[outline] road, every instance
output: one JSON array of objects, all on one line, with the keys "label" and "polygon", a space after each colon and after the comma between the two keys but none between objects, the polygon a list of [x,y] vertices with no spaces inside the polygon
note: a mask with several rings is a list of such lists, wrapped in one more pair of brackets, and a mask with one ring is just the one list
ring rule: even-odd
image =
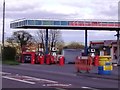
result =
[{"label": "road", "polygon": [[55,89],[60,88],[85,88],[90,90],[96,89],[101,90],[103,88],[118,88],[118,80],[108,79],[103,78],[89,77],[81,75],[77,75],[75,71],[74,65],[67,65],[63,66],[55,65],[38,65],[24,64],[20,64],[22,65],[13,66],[3,65],[2,68],[2,73],[1,71],[2,77],[2,87],[5,88],[57,88]]}]

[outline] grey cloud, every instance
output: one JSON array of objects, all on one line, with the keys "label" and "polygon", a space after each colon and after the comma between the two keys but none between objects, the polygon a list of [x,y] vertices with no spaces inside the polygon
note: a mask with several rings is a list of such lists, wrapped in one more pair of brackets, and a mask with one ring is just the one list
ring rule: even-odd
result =
[{"label": "grey cloud", "polygon": [[[37,8],[36,5],[35,5],[36,3],[34,4],[27,3],[25,2],[25,3],[19,3],[19,2],[17,3],[15,2],[16,4],[12,4],[7,2],[7,1],[5,5],[6,8],[5,8],[6,16],[7,18],[10,18],[10,17],[19,17],[19,15],[23,14],[23,13],[28,13],[25,11],[31,12],[34,11]],[[0,6],[0,12],[2,12],[3,9],[2,8],[3,8],[3,5]],[[0,14],[0,18],[2,18],[2,14]],[[39,3],[38,3],[39,9],[41,5],[39,5]],[[11,16],[16,14],[17,16]],[[7,17],[10,16],[10,17]],[[9,14],[11,14],[9,15]],[[1,7],[2,7],[2,8]],[[16,18],[15,19],[16,19]]]},{"label": "grey cloud", "polygon": [[[22,6],[18,7],[10,6],[12,7],[9,6],[8,8],[6,5],[6,18],[13,19],[25,18],[29,18],[33,19],[34,17],[34,19],[47,18],[58,18],[56,19],[66,18],[70,16],[70,15],[63,14],[59,13],[52,12],[43,10],[41,10],[41,6],[37,7],[34,5],[27,5],[23,4]],[[2,15],[0,15],[0,18],[2,18]]]},{"label": "grey cloud", "polygon": [[99,14],[102,14],[108,16],[110,16],[113,17],[111,16],[115,17],[116,16],[117,18],[118,12],[118,8],[119,7],[115,6],[110,5],[108,9],[106,9],[99,11]]},{"label": "grey cloud", "polygon": [[7,7],[6,5],[6,11],[9,12],[19,12],[28,10],[32,10],[37,6],[33,5],[27,5],[23,4],[23,5],[15,7],[13,6],[11,6]]},{"label": "grey cloud", "polygon": [[68,17],[69,15],[62,14],[51,12],[39,10],[40,11],[33,11],[35,10],[31,11],[33,10],[28,11],[30,10],[23,12],[14,12],[10,11],[12,12],[7,12],[7,13],[6,17],[9,18],[14,19],[23,18],[34,19],[47,18],[54,18],[52,19],[57,18],[58,19]]},{"label": "grey cloud", "polygon": [[104,18],[106,18],[110,17],[114,19],[114,18],[118,16],[118,0],[110,1],[111,0],[106,0],[101,2],[101,0],[97,0],[93,2],[94,1],[90,0],[87,2],[88,1],[84,2],[80,1],[79,3],[74,2],[72,3],[62,3],[69,6],[72,6],[74,9],[74,7],[79,8],[80,11],[82,11],[82,14],[78,12],[78,14],[82,15],[83,14],[84,15],[88,13],[83,11],[85,11],[85,9],[89,9],[90,13],[88,14],[95,17],[93,18],[97,18],[96,19],[100,17],[98,16],[102,17],[100,16],[104,16]]}]

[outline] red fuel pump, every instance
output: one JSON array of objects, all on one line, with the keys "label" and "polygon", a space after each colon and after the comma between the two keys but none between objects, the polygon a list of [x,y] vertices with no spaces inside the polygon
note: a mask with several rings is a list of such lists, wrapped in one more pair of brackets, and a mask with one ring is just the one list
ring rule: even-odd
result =
[{"label": "red fuel pump", "polygon": [[22,55],[22,63],[28,62],[32,64],[36,63],[35,62],[35,52],[23,52]]},{"label": "red fuel pump", "polygon": [[44,56],[43,55],[39,57],[39,60],[40,64],[44,64]]},{"label": "red fuel pump", "polygon": [[31,64],[35,64],[35,52],[31,52]]},{"label": "red fuel pump", "polygon": [[55,60],[54,56],[51,55],[51,63],[54,64],[55,63],[54,58]]},{"label": "red fuel pump", "polygon": [[49,65],[51,61],[51,57],[48,53],[48,55],[46,55],[46,64]]},{"label": "red fuel pump", "polygon": [[64,56],[61,56],[59,59],[59,65],[63,66],[65,64],[65,60]]}]

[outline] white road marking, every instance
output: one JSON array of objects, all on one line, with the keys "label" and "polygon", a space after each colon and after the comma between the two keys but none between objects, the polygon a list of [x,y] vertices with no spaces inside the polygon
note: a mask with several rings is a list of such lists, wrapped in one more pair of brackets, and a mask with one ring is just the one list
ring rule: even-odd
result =
[{"label": "white road marking", "polygon": [[12,74],[10,73],[4,72],[0,72],[0,74]]},{"label": "white road marking", "polygon": [[43,86],[46,86],[44,83]]},{"label": "white road marking", "polygon": [[97,78],[91,78],[94,79],[99,79]]},{"label": "white road marking", "polygon": [[43,86],[62,86],[67,87],[72,85],[70,84],[45,84],[47,85],[43,84]]},{"label": "white road marking", "polygon": [[33,82],[22,80],[14,78],[13,78],[6,76],[2,76],[3,78],[12,80],[22,82],[30,84],[35,84],[35,82]]},{"label": "white road marking", "polygon": [[[30,76],[22,76],[23,75],[15,74],[15,75],[12,75],[11,73],[7,73],[7,72],[0,72],[0,74],[3,74],[3,76],[2,77],[7,79],[10,79],[10,80],[16,80],[16,81],[25,82],[25,83],[35,84],[35,82],[34,81],[43,81],[43,82],[47,82],[47,83],[59,83],[57,81],[49,80],[48,79],[41,79],[41,78],[30,77]],[[7,74],[7,76],[4,76],[5,74]],[[19,77],[23,78],[22,80]],[[29,81],[30,79],[31,81]],[[33,81],[32,83],[31,81]],[[17,78],[18,77],[18,78]],[[27,80],[28,80],[28,81]]]},{"label": "white road marking", "polygon": [[80,88],[85,88],[89,89],[91,87],[82,87]]},{"label": "white road marking", "polygon": [[67,89],[59,88],[55,88],[58,90],[65,90]]},{"label": "white road marking", "polygon": [[27,76],[23,76],[29,79],[25,79],[28,80],[34,80],[43,81],[51,83],[59,83],[56,81],[46,79],[42,79],[33,77]]},{"label": "white road marking", "polygon": [[83,86],[84,87],[80,87],[86,89],[96,90],[100,90],[101,89],[97,89],[89,87]]},{"label": "white road marking", "polygon": [[[70,84],[61,84],[56,81],[47,79],[43,79],[29,76],[25,76],[17,74],[12,75],[12,73],[2,72],[0,72],[0,73],[4,75],[1,77],[7,79],[21,82],[31,84],[36,84],[36,81],[40,82],[39,81],[47,82],[47,84],[43,84],[43,86],[49,86],[47,87],[51,86],[55,86],[58,87],[56,86],[67,87],[72,85]],[[5,75],[6,74],[8,75]]]}]

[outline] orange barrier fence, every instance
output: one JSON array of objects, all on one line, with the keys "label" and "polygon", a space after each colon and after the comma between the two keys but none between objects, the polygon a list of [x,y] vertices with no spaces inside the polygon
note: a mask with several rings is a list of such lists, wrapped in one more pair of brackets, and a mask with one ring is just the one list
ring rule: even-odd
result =
[{"label": "orange barrier fence", "polygon": [[77,72],[85,71],[89,72],[91,70],[92,66],[92,58],[89,56],[83,56],[79,57],[81,56],[77,56],[75,62],[75,66],[77,70]]}]

